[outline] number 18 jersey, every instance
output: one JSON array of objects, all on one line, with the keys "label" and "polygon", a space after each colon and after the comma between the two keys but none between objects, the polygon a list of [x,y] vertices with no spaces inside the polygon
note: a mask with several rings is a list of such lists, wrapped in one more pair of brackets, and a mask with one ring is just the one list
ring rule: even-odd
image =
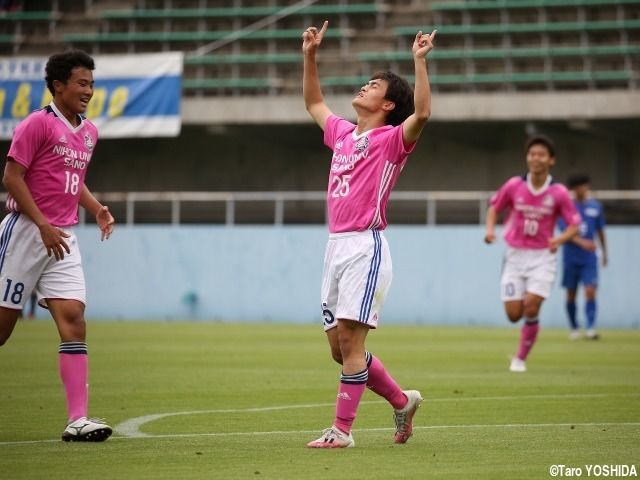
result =
[{"label": "number 18 jersey", "polygon": [[355,232],[369,230],[383,230],[387,227],[386,206],[391,192],[409,155],[415,146],[415,142],[405,148],[403,137],[402,125],[394,126],[388,125],[370,130],[356,135],[356,125],[332,114],[326,121],[324,132],[324,144],[333,150],[327,197],[329,229],[331,233]]},{"label": "number 18 jersey", "polygon": [[[35,202],[42,213],[52,225],[63,227],[71,226],[77,223],[78,205],[86,174],[98,137],[95,125],[82,117],[79,125],[74,128],[56,107],[53,102],[48,106],[32,113],[16,127],[10,148],[7,156],[26,168],[24,179]],[[9,195],[6,202],[7,210],[19,212],[19,207],[14,199]]]},{"label": "number 18 jersey", "polygon": [[529,249],[544,249],[549,247],[549,239],[553,237],[556,222],[560,217],[569,225],[579,225],[581,221],[580,215],[577,211],[567,189],[561,184],[552,182],[551,175],[539,190],[535,190],[531,183],[528,175],[521,177],[512,177],[492,196],[490,204],[499,212],[508,208],[509,212],[505,225],[504,237],[507,244],[514,248]]}]

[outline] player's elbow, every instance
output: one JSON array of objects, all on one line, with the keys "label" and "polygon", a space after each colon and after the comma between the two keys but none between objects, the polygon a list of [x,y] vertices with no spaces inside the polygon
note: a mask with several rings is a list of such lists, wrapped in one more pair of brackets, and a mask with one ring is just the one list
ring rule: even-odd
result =
[{"label": "player's elbow", "polygon": [[9,189],[12,184],[12,180],[13,178],[11,174],[9,174],[5,169],[5,171],[2,178],[2,183],[6,190],[10,190]]},{"label": "player's elbow", "polygon": [[415,112],[415,116],[418,122],[420,122],[423,124],[427,122],[430,117],[431,113],[431,112],[430,108],[426,108],[424,109],[418,110]]}]

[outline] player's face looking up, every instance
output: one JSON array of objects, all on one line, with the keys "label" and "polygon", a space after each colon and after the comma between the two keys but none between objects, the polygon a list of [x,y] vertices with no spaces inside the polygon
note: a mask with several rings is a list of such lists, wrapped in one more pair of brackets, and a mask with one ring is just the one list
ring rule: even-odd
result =
[{"label": "player's face looking up", "polygon": [[550,152],[546,146],[541,144],[532,144],[527,152],[527,163],[530,173],[535,174],[539,174],[548,173],[550,169],[555,163],[555,157],[551,156]]},{"label": "player's face looking up", "polygon": [[94,83],[92,71],[84,67],[76,67],[71,70],[71,75],[65,83],[58,80],[54,80],[54,87],[56,94],[56,100],[59,100],[62,108],[76,114],[81,114],[85,112],[88,104],[93,95],[94,87]]},{"label": "player's face looking up", "polygon": [[380,110],[382,108],[392,110],[395,106],[393,102],[385,98],[387,92],[388,84],[385,80],[379,79],[373,79],[363,86],[361,88],[352,102],[353,107],[359,107],[372,112]]}]

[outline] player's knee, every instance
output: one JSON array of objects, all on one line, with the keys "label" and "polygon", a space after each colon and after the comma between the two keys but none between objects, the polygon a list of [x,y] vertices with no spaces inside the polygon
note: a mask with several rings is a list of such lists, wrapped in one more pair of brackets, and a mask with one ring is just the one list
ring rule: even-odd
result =
[{"label": "player's knee", "polygon": [[510,322],[515,323],[519,321],[522,317],[522,314],[519,312],[507,312],[507,316]]},{"label": "player's knee", "polygon": [[342,354],[338,349],[337,351],[333,349],[332,348],[331,353],[332,357],[335,362],[341,365],[343,364],[343,361]]}]

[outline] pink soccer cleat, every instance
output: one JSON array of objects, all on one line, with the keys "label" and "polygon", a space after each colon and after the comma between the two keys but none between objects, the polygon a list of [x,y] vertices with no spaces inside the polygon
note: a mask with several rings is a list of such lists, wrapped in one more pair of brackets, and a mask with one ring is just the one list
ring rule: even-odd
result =
[{"label": "pink soccer cleat", "polygon": [[419,391],[415,390],[402,391],[406,396],[408,400],[404,408],[398,410],[394,410],[394,419],[396,427],[396,431],[394,439],[394,443],[405,444],[412,435],[412,420],[418,408],[420,407],[423,400]]}]

